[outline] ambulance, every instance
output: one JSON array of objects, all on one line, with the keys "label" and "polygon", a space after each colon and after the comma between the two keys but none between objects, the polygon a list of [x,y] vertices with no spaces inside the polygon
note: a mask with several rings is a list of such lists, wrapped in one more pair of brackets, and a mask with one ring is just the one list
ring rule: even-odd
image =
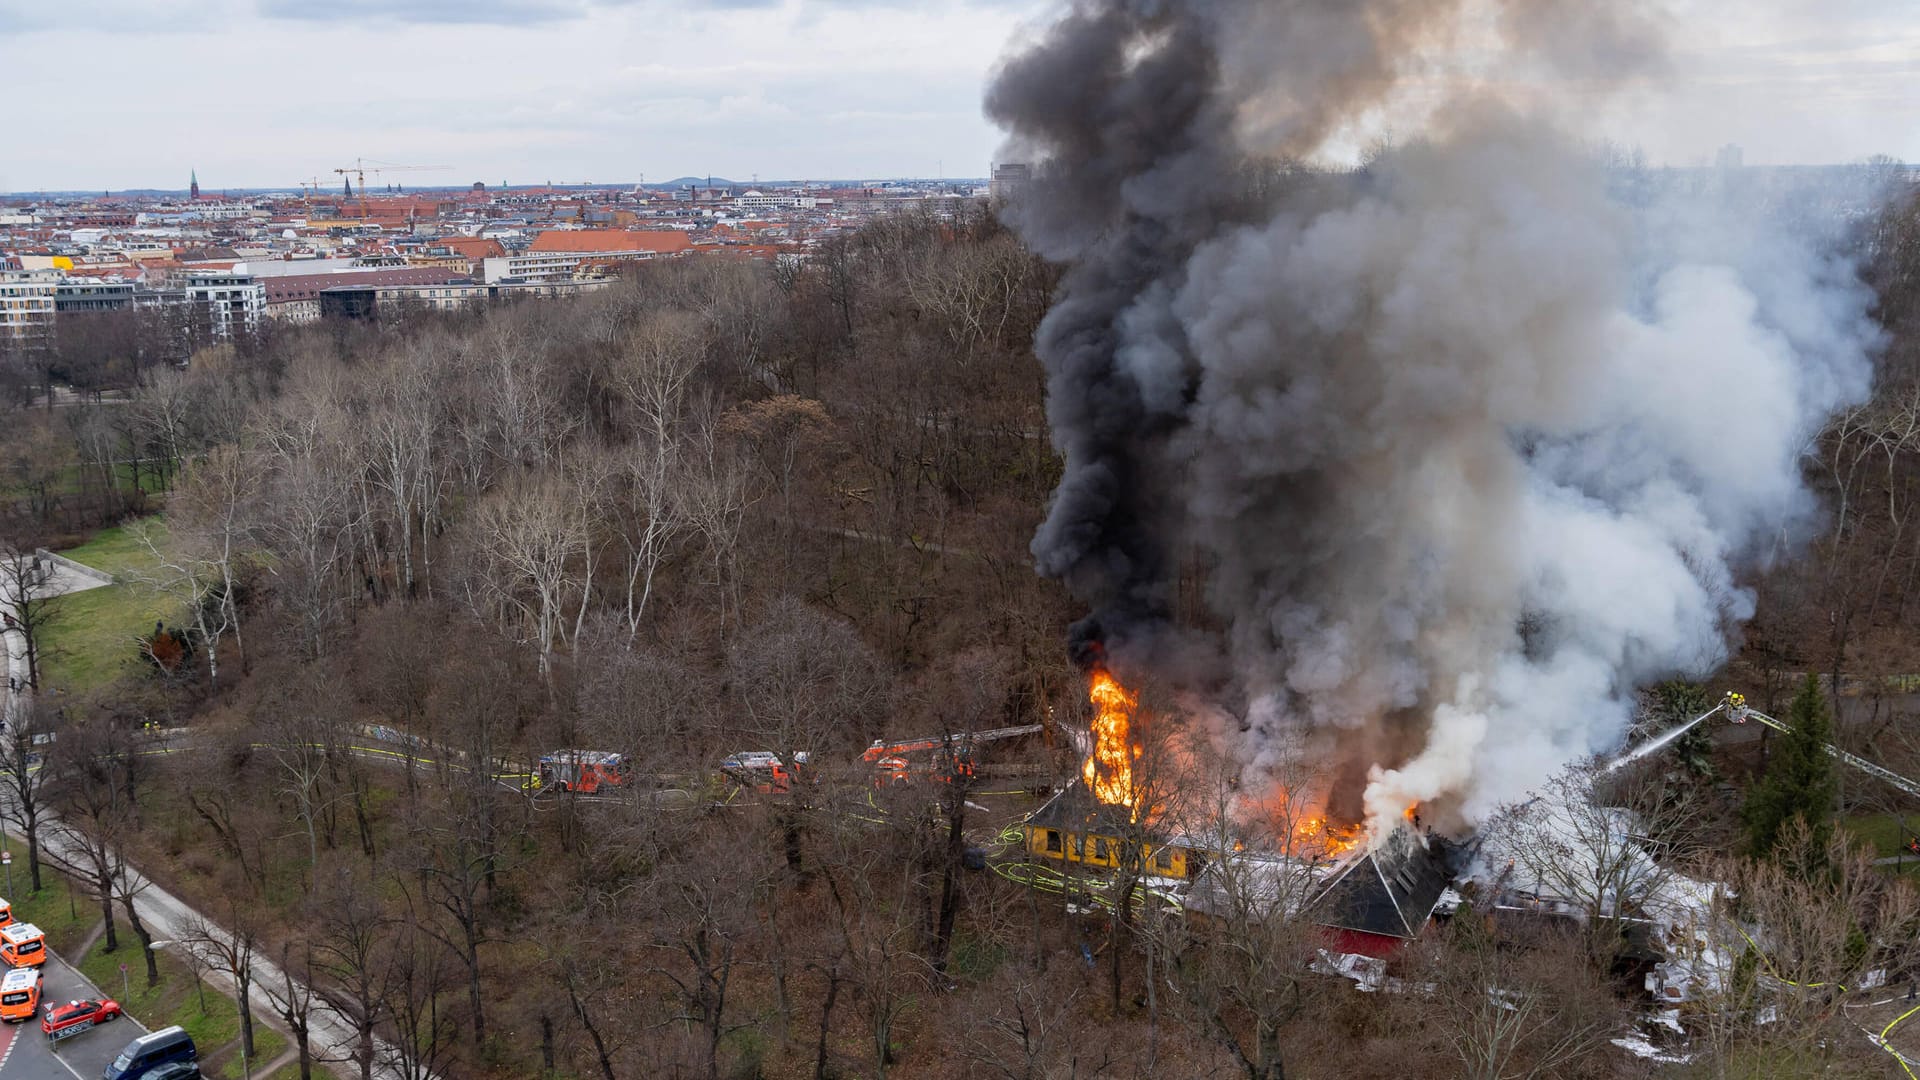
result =
[{"label": "ambulance", "polygon": [[11,912],[10,903],[4,899],[0,899],[0,929],[11,925],[15,922]]},{"label": "ambulance", "polygon": [[40,1002],[42,974],[38,968],[23,968],[9,971],[0,982],[0,1021],[15,1023],[33,1020]]},{"label": "ambulance", "polygon": [[33,924],[15,923],[0,930],[0,961],[13,968],[39,967],[46,961],[44,934]]}]

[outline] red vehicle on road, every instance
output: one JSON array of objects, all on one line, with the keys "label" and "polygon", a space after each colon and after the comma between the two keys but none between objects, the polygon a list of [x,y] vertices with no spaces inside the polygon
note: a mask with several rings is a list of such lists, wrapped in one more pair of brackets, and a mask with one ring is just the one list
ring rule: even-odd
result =
[{"label": "red vehicle on road", "polygon": [[50,1040],[61,1040],[122,1016],[122,1008],[112,999],[85,999],[68,1001],[65,1005],[48,1005],[40,1027]]}]

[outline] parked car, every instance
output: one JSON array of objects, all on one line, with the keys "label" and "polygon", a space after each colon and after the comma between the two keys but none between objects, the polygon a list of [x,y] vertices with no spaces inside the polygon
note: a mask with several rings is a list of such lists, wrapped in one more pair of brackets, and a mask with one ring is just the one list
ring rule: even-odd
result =
[{"label": "parked car", "polygon": [[[152,1080],[165,1074],[163,1070],[176,1064],[193,1064],[197,1058],[197,1050],[189,1034],[181,1026],[176,1025],[133,1039],[104,1071],[102,1080]],[[197,1075],[197,1071],[185,1075]]]},{"label": "parked car", "polygon": [[121,1006],[111,999],[83,999],[69,1001],[63,1004],[46,1006],[41,1025],[43,1032],[51,1039],[63,1039],[122,1016]]}]

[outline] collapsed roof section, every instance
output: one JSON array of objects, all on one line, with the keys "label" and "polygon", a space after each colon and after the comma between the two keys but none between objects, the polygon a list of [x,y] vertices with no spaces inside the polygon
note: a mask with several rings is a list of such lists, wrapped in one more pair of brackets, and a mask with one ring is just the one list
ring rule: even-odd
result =
[{"label": "collapsed roof section", "polygon": [[1452,878],[1445,841],[1402,823],[1377,846],[1356,856],[1339,870],[1311,907],[1314,920],[1324,927],[1410,940],[1425,927]]}]

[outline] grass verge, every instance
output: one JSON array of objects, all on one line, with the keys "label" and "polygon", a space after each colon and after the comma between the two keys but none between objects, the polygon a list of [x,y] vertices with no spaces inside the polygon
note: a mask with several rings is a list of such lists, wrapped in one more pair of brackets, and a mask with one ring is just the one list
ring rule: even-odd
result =
[{"label": "grass verge", "polygon": [[[191,971],[177,957],[163,949],[159,962],[159,980],[149,987],[137,938],[122,924],[119,931],[120,948],[106,953],[103,938],[75,965],[107,995],[119,1001],[127,1013],[152,1030],[177,1024],[190,1034],[199,1050],[203,1070],[213,1076],[242,1077],[243,1071],[238,1049],[240,1021],[234,998],[202,983],[198,987]],[[256,1011],[254,1024],[255,1044],[254,1066],[273,1060],[290,1046],[286,1037],[265,1025]],[[129,966],[124,978],[118,967],[122,962]]]},{"label": "grass verge", "polygon": [[[83,693],[108,684],[141,663],[134,638],[151,630],[156,621],[174,619],[178,613],[144,586],[124,578],[128,572],[149,569],[154,561],[130,525],[101,530],[84,544],[60,553],[79,563],[115,575],[115,584],[68,595],[47,630],[43,682],[57,693]],[[143,519],[158,543],[165,544],[165,523],[157,516]]]},{"label": "grass verge", "polygon": [[[43,931],[50,949],[64,956],[72,955],[79,945],[91,935],[100,922],[98,906],[89,900],[85,892],[51,866],[43,863],[41,873],[43,889],[32,891],[24,840],[7,832],[0,832],[6,848],[14,854],[11,870],[12,890],[6,894],[16,921],[33,923]],[[0,887],[6,887],[6,878],[0,875]]]},{"label": "grass verge", "polygon": [[[1907,815],[1904,829],[1899,817],[1889,814],[1866,814],[1842,818],[1841,825],[1859,840],[1870,846],[1878,857],[1900,856],[1905,850],[1904,846],[1912,837],[1912,830],[1920,830],[1920,815]],[[1914,856],[1915,862],[1920,862],[1920,856]]]}]

